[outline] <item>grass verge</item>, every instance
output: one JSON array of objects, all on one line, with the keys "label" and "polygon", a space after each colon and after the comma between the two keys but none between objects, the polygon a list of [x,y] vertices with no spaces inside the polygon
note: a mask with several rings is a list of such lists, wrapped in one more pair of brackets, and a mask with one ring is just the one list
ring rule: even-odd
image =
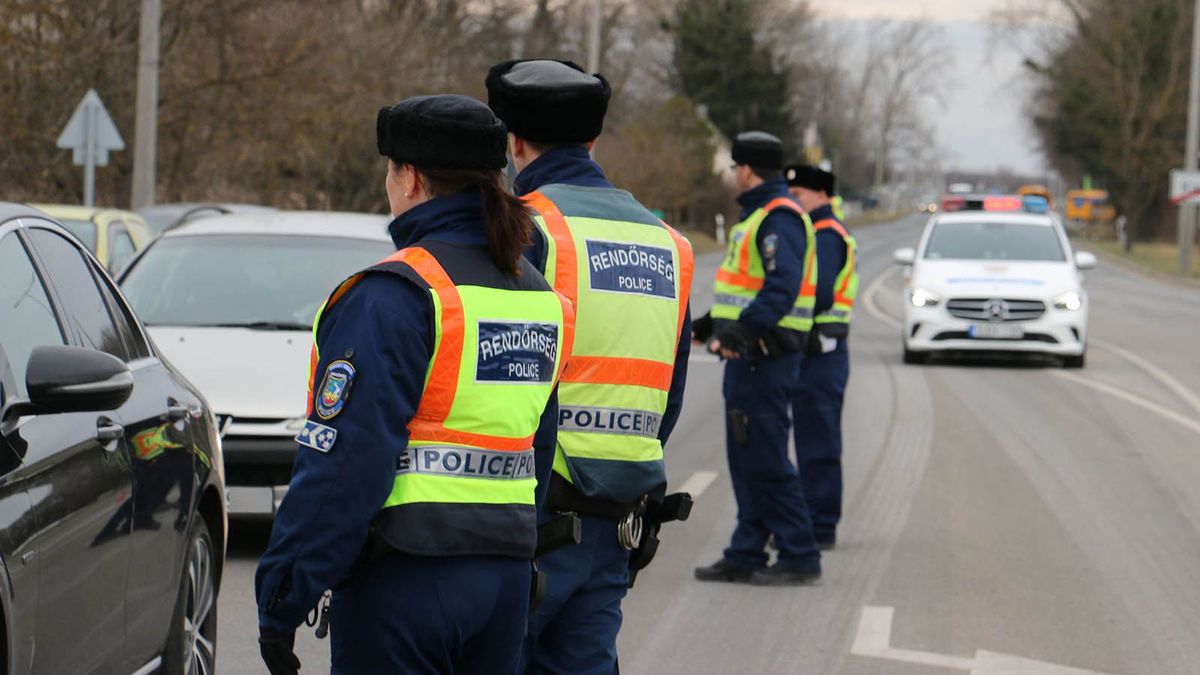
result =
[{"label": "grass verge", "polygon": [[1088,239],[1072,237],[1077,250],[1094,250],[1108,257],[1134,265],[1153,274],[1200,281],[1200,248],[1193,254],[1193,270],[1188,274],[1181,273],[1178,268],[1178,247],[1174,244],[1162,242],[1147,242],[1135,243],[1131,252],[1126,252],[1117,241]]}]

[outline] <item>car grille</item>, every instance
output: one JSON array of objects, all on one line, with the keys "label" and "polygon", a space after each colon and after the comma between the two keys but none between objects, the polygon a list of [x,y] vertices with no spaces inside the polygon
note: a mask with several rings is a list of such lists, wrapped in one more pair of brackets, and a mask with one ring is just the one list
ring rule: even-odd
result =
[{"label": "car grille", "polygon": [[1020,299],[972,298],[954,298],[947,302],[947,309],[952,316],[962,319],[981,321],[1002,321],[1009,322],[1034,320],[1041,317],[1046,309],[1043,301]]}]

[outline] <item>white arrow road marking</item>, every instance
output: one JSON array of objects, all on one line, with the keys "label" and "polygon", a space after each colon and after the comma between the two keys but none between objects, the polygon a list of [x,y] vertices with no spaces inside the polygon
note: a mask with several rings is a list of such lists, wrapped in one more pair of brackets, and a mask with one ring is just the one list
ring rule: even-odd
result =
[{"label": "white arrow road marking", "polygon": [[868,606],[863,609],[858,630],[850,653],[855,655],[958,670],[968,671],[973,675],[1106,675],[1099,672],[1058,665],[979,649],[973,659],[920,651],[894,648],[890,646],[892,620],[894,616],[894,607]]},{"label": "white arrow road marking", "polygon": [[697,499],[711,484],[718,476],[717,472],[711,471],[697,471],[684,482],[678,491],[689,493],[693,499]]}]

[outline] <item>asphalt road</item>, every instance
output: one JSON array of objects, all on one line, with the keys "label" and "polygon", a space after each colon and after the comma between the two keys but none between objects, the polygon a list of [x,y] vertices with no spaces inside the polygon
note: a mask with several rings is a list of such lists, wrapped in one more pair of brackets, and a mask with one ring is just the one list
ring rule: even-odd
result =
[{"label": "asphalt road", "polygon": [[[702,491],[690,520],[667,529],[659,556],[624,603],[625,623],[619,642],[623,673],[973,673],[1180,674],[1200,672],[1200,371],[1200,289],[1168,285],[1102,262],[1085,280],[1093,304],[1088,368],[1066,372],[1050,364],[970,363],[903,366],[897,326],[902,276],[889,262],[893,248],[915,244],[923,221],[916,216],[859,231],[863,283],[852,344],[852,373],[844,416],[846,501],[838,548],[824,558],[825,575],[818,586],[783,590],[695,582],[691,569],[719,558],[734,522],[735,510],[725,465],[719,363],[705,356],[693,357],[684,413],[667,450],[671,482]],[[220,601],[219,673],[259,673],[252,580],[266,530],[237,523],[234,528]],[[328,646],[303,630],[298,642],[305,673],[327,672]],[[715,257],[701,260],[693,302],[699,313],[708,308]]]}]

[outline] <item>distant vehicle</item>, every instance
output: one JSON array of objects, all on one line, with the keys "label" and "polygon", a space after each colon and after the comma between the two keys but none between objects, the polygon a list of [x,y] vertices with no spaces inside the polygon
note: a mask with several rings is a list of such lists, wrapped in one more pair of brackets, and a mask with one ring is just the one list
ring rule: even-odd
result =
[{"label": "distant vehicle", "polygon": [[966,194],[971,193],[975,190],[973,184],[964,182],[950,183],[947,188],[947,192],[950,194]]},{"label": "distant vehicle", "polygon": [[388,219],[382,216],[323,212],[280,211],[272,213],[229,215],[186,222],[163,233],[133,262],[119,280],[124,291],[166,357],[193,381],[212,405],[223,433],[230,515],[272,517],[287,488],[297,445],[294,439],[305,423],[313,319],[335,286],[351,274],[395,252],[386,228]]},{"label": "distant vehicle", "polygon": [[137,210],[142,217],[155,234],[159,233],[181,223],[200,218],[232,214],[266,213],[277,211],[274,207],[237,203],[207,202],[179,202],[176,203],[157,204]]},{"label": "distant vehicle", "polygon": [[1065,197],[1065,210],[1064,215],[1067,220],[1088,223],[1100,223],[1113,221],[1116,216],[1115,208],[1108,202],[1109,196],[1108,191],[1095,189],[1087,190],[1069,190]]},{"label": "distant vehicle", "polygon": [[140,215],[131,211],[58,204],[31,204],[31,206],[42,211],[53,218],[81,241],[111,273],[116,274],[154,237],[154,232]]},{"label": "distant vehicle", "polygon": [[1038,196],[1044,198],[1048,206],[1053,206],[1053,199],[1049,189],[1045,185],[1029,184],[1019,187],[1016,193],[1019,196]]},{"label": "distant vehicle", "polygon": [[935,213],[938,209],[938,201],[935,195],[928,194],[921,197],[918,202],[918,208],[921,213]]},{"label": "distant vehicle", "polygon": [[1074,253],[1058,219],[1048,212],[1029,213],[1023,204],[1041,198],[995,197],[982,209],[939,214],[929,220],[917,248],[901,248],[894,253],[895,262],[911,267],[904,305],[903,345],[905,363],[923,363],[931,354],[972,351],[1035,352],[1059,356],[1066,367],[1077,368],[1085,366],[1087,338],[1088,302],[1079,271],[1095,266],[1095,256],[1085,252]]},{"label": "distant vehicle", "polygon": [[0,204],[0,553],[1,673],[212,673],[215,666],[216,606],[226,541],[226,518],[221,448],[214,418],[199,393],[161,357],[109,277],[75,237],[37,210],[13,204]]}]

